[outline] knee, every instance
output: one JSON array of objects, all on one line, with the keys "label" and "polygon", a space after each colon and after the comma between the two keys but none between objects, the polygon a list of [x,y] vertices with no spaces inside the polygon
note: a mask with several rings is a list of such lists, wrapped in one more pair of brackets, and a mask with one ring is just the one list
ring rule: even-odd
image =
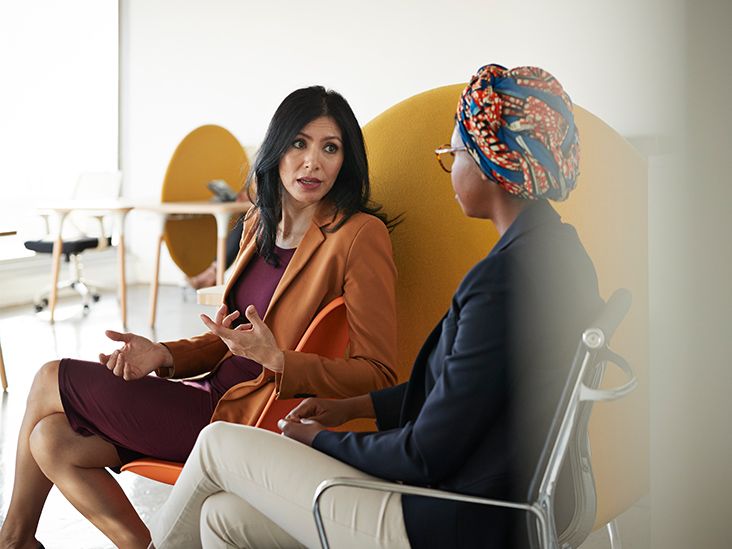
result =
[{"label": "knee", "polygon": [[199,435],[197,443],[202,449],[222,451],[228,445],[233,442],[243,443],[258,432],[263,430],[248,426],[221,421],[217,421],[206,426]]},{"label": "knee", "polygon": [[203,428],[199,436],[199,439],[206,444],[214,442],[217,440],[227,436],[233,424],[221,421],[216,421],[209,424]]},{"label": "knee", "polygon": [[49,389],[51,389],[58,386],[58,374],[60,361],[56,360],[45,363],[37,372],[34,378],[29,395],[29,401],[32,399],[41,398],[45,395],[49,394]]},{"label": "knee", "polygon": [[199,455],[204,460],[206,456],[217,455],[220,451],[220,444],[229,436],[228,431],[228,423],[217,421],[208,425],[201,430],[194,446],[192,453]]},{"label": "knee", "polygon": [[251,431],[263,431],[257,428],[221,421],[217,421],[206,426],[200,433],[192,452],[201,462],[204,469],[214,469],[234,456],[239,456],[247,448],[256,448],[256,444],[252,445],[251,438]]},{"label": "knee", "polygon": [[29,444],[31,453],[35,461],[44,472],[55,463],[62,461],[66,445],[59,435],[56,418],[52,417],[46,417],[37,422],[29,436]]}]

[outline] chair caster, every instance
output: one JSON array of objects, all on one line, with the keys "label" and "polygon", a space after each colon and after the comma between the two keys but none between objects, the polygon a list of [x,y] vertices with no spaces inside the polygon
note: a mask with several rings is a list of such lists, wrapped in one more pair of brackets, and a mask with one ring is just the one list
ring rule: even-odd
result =
[{"label": "chair caster", "polygon": [[39,304],[34,304],[34,309],[36,313],[42,312],[44,308],[45,307]]},{"label": "chair caster", "polygon": [[98,294],[94,294],[93,293],[92,298],[95,303],[100,301],[100,295]]}]

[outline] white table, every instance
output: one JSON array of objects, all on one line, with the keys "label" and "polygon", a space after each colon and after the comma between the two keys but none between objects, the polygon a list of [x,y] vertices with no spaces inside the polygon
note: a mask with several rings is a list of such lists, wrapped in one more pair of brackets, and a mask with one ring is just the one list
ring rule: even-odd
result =
[{"label": "white table", "polygon": [[60,261],[63,242],[62,237],[63,224],[68,214],[74,211],[81,211],[90,215],[103,215],[112,214],[115,219],[115,223],[119,238],[118,251],[119,277],[119,293],[122,321],[124,327],[127,321],[126,299],[125,248],[124,235],[124,223],[126,216],[133,208],[132,204],[119,200],[75,200],[69,200],[37,205],[36,209],[39,213],[53,216],[56,222],[53,233],[54,241],[52,256],[52,272],[51,291],[49,301],[50,322],[54,323],[54,315],[57,298],[57,287],[60,268]]},{"label": "white table", "polygon": [[217,231],[216,280],[217,284],[223,284],[224,273],[226,269],[225,260],[225,245],[231,216],[245,212],[252,206],[250,202],[224,202],[191,201],[187,202],[167,202],[155,204],[145,204],[135,205],[136,209],[151,212],[158,215],[158,235],[154,267],[154,274],[151,287],[149,325],[154,328],[158,295],[160,254],[163,238],[165,222],[169,216],[186,215],[213,215],[216,220]]},{"label": "white table", "polygon": [[224,291],[224,285],[210,286],[212,287],[202,288],[197,290],[197,303],[201,305],[219,306],[222,302]]}]

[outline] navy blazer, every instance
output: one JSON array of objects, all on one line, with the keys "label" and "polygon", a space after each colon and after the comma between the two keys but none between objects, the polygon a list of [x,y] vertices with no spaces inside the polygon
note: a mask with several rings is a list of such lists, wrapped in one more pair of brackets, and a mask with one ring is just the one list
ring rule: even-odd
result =
[{"label": "navy blazer", "polygon": [[[319,432],[312,446],[375,477],[487,497],[525,501],[528,484],[581,333],[601,308],[595,271],[573,227],[564,224],[548,202],[538,201],[525,208],[486,257],[469,271],[454,294],[449,311],[428,337],[416,359],[409,382],[372,393],[379,432],[370,433]],[[422,497],[404,496],[402,502],[406,530],[412,547],[526,547],[525,534],[519,524],[525,524],[525,513]]]}]

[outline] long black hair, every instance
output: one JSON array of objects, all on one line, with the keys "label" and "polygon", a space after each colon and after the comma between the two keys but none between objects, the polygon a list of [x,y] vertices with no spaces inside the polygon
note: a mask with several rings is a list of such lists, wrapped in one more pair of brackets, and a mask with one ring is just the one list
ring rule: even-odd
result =
[{"label": "long black hair", "polygon": [[342,166],[333,186],[323,200],[328,200],[342,217],[326,231],[335,232],[356,212],[365,212],[376,216],[391,230],[399,220],[389,220],[381,210],[381,206],[371,202],[368,164],[362,131],[350,106],[341,95],[322,86],[313,86],[295,90],[285,98],[274,114],[245,185],[247,193],[260,216],[256,234],[257,251],[269,264],[278,265],[279,261],[275,249],[277,226],[281,218],[282,197],[283,187],[279,174],[280,160],[290,147],[297,134],[314,119],[324,116],[332,117],[341,130],[344,156]]}]

